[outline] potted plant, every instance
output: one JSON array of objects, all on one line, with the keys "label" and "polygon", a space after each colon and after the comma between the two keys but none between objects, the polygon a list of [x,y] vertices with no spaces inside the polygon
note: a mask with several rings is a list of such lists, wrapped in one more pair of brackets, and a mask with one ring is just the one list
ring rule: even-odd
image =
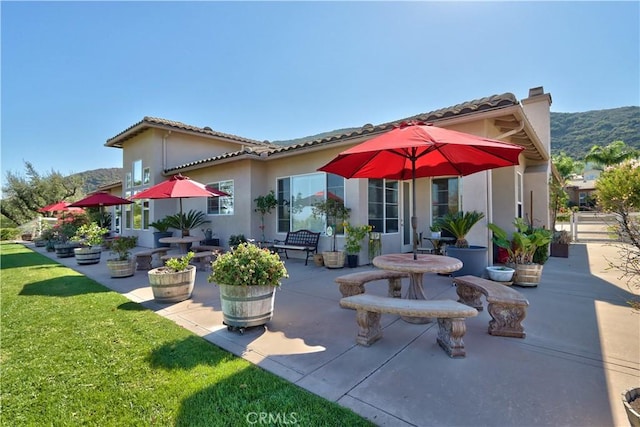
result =
[{"label": "potted plant", "polygon": [[341,199],[328,198],[324,201],[313,204],[312,212],[314,217],[325,216],[327,225],[326,234],[332,238],[332,244],[331,251],[322,252],[324,265],[329,268],[343,268],[345,259],[344,252],[336,250],[337,225],[342,224],[347,220],[350,214],[350,209],[345,207]]},{"label": "potted plant", "polygon": [[158,220],[151,223],[148,225],[158,230],[153,233],[154,239],[154,248],[165,247],[170,247],[170,243],[160,243],[159,240],[161,238],[170,237],[174,234],[170,230],[169,232],[170,224],[166,217],[162,219]]},{"label": "potted plant", "polygon": [[460,211],[455,213],[448,213],[436,220],[435,225],[441,229],[450,232],[456,239],[455,244],[447,246],[446,252],[448,256],[459,259],[463,262],[463,267],[459,270],[452,273],[452,276],[474,275],[479,277],[482,276],[487,266],[487,247],[470,245],[466,239],[466,236],[477,223],[484,218],[484,213],[476,211],[470,211],[464,212]]},{"label": "potted plant", "polygon": [[246,243],[247,241],[246,237],[242,234],[238,234],[236,235],[232,235],[229,237],[229,241],[228,241],[230,249],[232,249],[232,250],[237,246],[243,243]]},{"label": "potted plant", "polygon": [[265,232],[265,226],[264,219],[265,215],[270,214],[272,209],[277,208],[277,200],[275,196],[275,193],[272,189],[268,194],[259,196],[253,200],[256,204],[256,207],[254,211],[260,213],[261,221],[260,227],[262,236],[261,235],[262,243],[266,242]]},{"label": "potted plant", "polygon": [[148,271],[148,278],[155,300],[162,303],[171,303],[183,301],[191,297],[195,282],[196,272],[196,266],[189,264],[194,255],[194,252],[190,252],[179,258],[170,258],[165,262],[165,266],[156,268]]},{"label": "potted plant", "polygon": [[107,264],[112,278],[119,278],[132,276],[135,272],[135,263],[130,252],[137,244],[137,236],[117,236],[107,242],[107,247],[111,252],[111,253],[116,255],[116,258],[108,259]]},{"label": "potted plant", "polygon": [[78,248],[74,248],[74,252],[76,260],[79,265],[87,265],[99,263],[101,257],[103,238],[104,234],[108,232],[108,228],[100,227],[97,223],[93,222],[92,223],[83,225],[78,228],[75,234],[71,239],[72,241],[79,242],[82,246]]},{"label": "potted plant", "polygon": [[527,287],[534,287],[538,285],[541,277],[543,265],[548,258],[548,246],[551,240],[552,233],[548,230],[543,228],[534,228],[529,225],[521,218],[516,218],[513,223],[517,230],[512,233],[511,239],[508,239],[508,233],[495,224],[489,224],[488,227],[493,233],[493,240],[496,245],[507,250],[508,256],[507,266],[513,266],[515,272],[513,282],[517,285]]},{"label": "potted plant", "polygon": [[348,222],[344,222],[344,228],[346,233],[345,238],[345,249],[347,253],[347,263],[348,267],[353,268],[357,267],[359,264],[359,254],[361,250],[361,243],[362,241],[372,229],[370,225],[351,226]]},{"label": "potted plant", "polygon": [[260,248],[252,243],[241,243],[231,251],[221,255],[212,263],[212,271],[207,281],[219,285],[224,324],[230,329],[239,328],[241,333],[247,327],[262,325],[271,320],[273,313],[275,290],[281,284],[280,280],[289,276],[284,263],[278,255],[265,248]]},{"label": "potted plant", "polygon": [[567,230],[554,231],[553,234],[550,246],[550,257],[557,257],[568,258],[569,254],[569,245],[572,240],[571,234]]},{"label": "potted plant", "polygon": [[167,216],[164,221],[168,222],[168,227],[181,230],[182,236],[189,236],[190,230],[199,226],[206,224],[211,222],[206,218],[206,214],[201,211],[191,210],[185,214],[182,212]]},{"label": "potted plant", "polygon": [[630,424],[633,427],[640,427],[640,387],[635,387],[624,391],[622,394],[622,399],[626,414]]},{"label": "potted plant", "polygon": [[55,240],[54,249],[58,258],[74,257],[74,249],[80,246],[76,243],[69,240],[75,235],[75,234],[79,226],[83,224],[83,219],[79,216],[70,216],[59,220],[53,227],[55,235]]},{"label": "potted plant", "polygon": [[441,237],[441,227],[436,223],[430,226],[431,236],[432,239],[440,239]]},{"label": "potted plant", "polygon": [[511,285],[513,276],[515,272],[515,269],[509,267],[503,266],[487,266],[486,270],[489,277],[492,281],[500,282],[506,285]]}]

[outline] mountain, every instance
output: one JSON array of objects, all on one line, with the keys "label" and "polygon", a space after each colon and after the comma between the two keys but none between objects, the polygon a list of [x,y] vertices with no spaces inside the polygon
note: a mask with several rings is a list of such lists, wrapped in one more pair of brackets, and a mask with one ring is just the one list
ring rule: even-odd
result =
[{"label": "mountain", "polygon": [[122,180],[123,168],[101,168],[77,173],[72,175],[74,177],[79,177],[84,182],[83,189],[84,193],[87,194],[96,190],[100,186],[117,182]]},{"label": "mountain", "polygon": [[616,140],[624,141],[626,145],[640,150],[640,107],[633,106],[610,109],[573,113],[551,113],[551,150],[553,155],[563,152],[577,160],[583,159],[593,145],[605,146]]}]

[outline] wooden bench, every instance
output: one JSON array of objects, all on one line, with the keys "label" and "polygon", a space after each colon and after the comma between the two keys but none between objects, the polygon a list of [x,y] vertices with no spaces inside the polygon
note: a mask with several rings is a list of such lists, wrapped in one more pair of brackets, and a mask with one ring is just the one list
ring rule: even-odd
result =
[{"label": "wooden bench", "polygon": [[[200,270],[208,270],[212,261],[220,252],[208,251],[202,251],[200,252],[194,252],[194,256],[192,258],[191,263],[195,263]],[[183,253],[176,254],[169,254],[161,257],[162,261],[166,261],[170,259],[174,259],[181,258],[187,255]]]},{"label": "wooden bench", "polygon": [[307,230],[299,230],[297,231],[292,231],[288,232],[284,241],[275,240],[273,246],[278,252],[284,251],[286,257],[288,260],[288,250],[297,250],[306,252],[305,266],[307,265],[309,256],[314,253],[317,253],[317,249],[320,233]]},{"label": "wooden bench", "polygon": [[424,300],[402,299],[383,297],[367,294],[360,294],[341,299],[340,303],[342,307],[357,309],[356,318],[358,326],[357,345],[369,346],[382,337],[382,330],[380,319],[382,313],[394,314],[413,317],[433,317],[438,319],[438,329],[437,342],[450,357],[464,357],[466,353],[464,348],[463,337],[466,331],[465,317],[475,317],[478,313],[475,309],[451,300]]},{"label": "wooden bench", "polygon": [[377,269],[353,273],[337,277],[335,281],[339,286],[342,297],[347,297],[365,293],[364,285],[369,282],[380,280],[388,280],[388,296],[394,298],[401,298],[401,288],[402,284],[401,279],[409,277],[408,273],[399,272]]},{"label": "wooden bench", "polygon": [[483,307],[480,295],[484,294],[488,303],[487,310],[492,318],[489,323],[488,334],[498,336],[525,338],[526,334],[521,323],[526,316],[527,307],[529,303],[525,297],[517,291],[500,283],[470,275],[465,275],[453,279],[460,302],[481,311]]},{"label": "wooden bench", "polygon": [[135,256],[137,264],[137,270],[152,270],[152,261],[153,255],[158,254],[159,257],[166,255],[169,248],[156,248],[149,250],[136,253]]}]

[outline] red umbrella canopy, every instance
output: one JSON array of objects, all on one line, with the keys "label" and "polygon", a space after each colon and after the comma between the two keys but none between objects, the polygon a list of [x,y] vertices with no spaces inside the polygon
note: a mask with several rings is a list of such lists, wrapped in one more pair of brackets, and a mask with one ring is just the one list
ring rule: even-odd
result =
[{"label": "red umbrella canopy", "polygon": [[132,201],[116,196],[106,192],[96,192],[68,206],[75,207],[92,207],[111,206],[125,204],[129,204],[133,203]]},{"label": "red umbrella canopy", "polygon": [[38,209],[38,211],[43,213],[47,212],[66,211],[71,211],[82,210],[80,209],[75,209],[70,207],[70,203],[62,201],[56,203],[54,203]]},{"label": "red umbrella canopy", "polygon": [[525,148],[516,145],[486,138],[424,124],[404,124],[388,132],[342,152],[334,159],[318,170],[332,173],[349,178],[383,178],[404,180],[421,177],[444,176],[462,176],[493,168],[517,165],[519,153]]},{"label": "red umbrella canopy", "polygon": [[131,199],[155,199],[178,198],[201,197],[228,196],[227,193],[206,187],[204,184],[192,180],[188,177],[178,174],[165,181],[151,187],[134,195]]},{"label": "red umbrella canopy", "polygon": [[388,132],[342,152],[319,170],[339,175],[348,178],[381,178],[402,180],[413,179],[412,189],[413,209],[411,221],[414,235],[414,260],[417,256],[417,237],[416,198],[415,179],[421,177],[448,176],[461,176],[495,168],[518,165],[518,157],[524,148],[516,145],[469,134],[436,127],[419,122],[404,123]]}]

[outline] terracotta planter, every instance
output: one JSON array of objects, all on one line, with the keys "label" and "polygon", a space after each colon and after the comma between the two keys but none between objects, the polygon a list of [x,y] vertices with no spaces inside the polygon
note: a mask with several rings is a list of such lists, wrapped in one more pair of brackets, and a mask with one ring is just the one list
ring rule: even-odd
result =
[{"label": "terracotta planter", "polygon": [[222,308],[224,324],[230,327],[242,328],[263,325],[272,319],[273,313],[276,287],[270,286],[235,286],[219,284],[221,304]]},{"label": "terracotta planter", "polygon": [[320,267],[324,265],[323,256],[322,254],[314,254],[313,258],[316,266]]},{"label": "terracotta planter", "polygon": [[161,267],[150,270],[148,273],[149,282],[152,289],[155,300],[162,303],[171,303],[183,301],[191,297],[194,286],[196,274],[196,266],[189,265],[185,271],[173,272],[166,267]]},{"label": "terracotta planter", "polygon": [[333,269],[338,268],[343,268],[345,263],[345,253],[341,251],[337,251],[333,252],[329,251],[330,252],[324,252],[322,253],[324,264],[327,268]]},{"label": "terracotta planter", "polygon": [[102,250],[100,246],[91,247],[75,248],[74,251],[75,257],[78,265],[87,265],[96,264],[100,262]]},{"label": "terracotta planter", "polygon": [[121,278],[133,276],[135,272],[135,268],[136,264],[133,258],[123,261],[117,260],[108,260],[107,264],[110,274],[112,278]]}]

